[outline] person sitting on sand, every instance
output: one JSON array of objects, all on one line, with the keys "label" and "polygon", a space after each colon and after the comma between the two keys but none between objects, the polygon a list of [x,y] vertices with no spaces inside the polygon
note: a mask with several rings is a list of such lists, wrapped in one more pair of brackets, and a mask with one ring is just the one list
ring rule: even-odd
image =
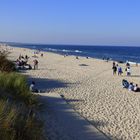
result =
[{"label": "person sitting on sand", "polygon": [[22,57],[22,55],[20,54],[18,59],[20,60]]},{"label": "person sitting on sand", "polygon": [[27,63],[29,58],[26,54],[25,57],[26,58],[24,58],[26,63]]},{"label": "person sitting on sand", "polygon": [[134,86],[132,82],[129,84],[128,90],[131,91],[135,90],[134,89]]},{"label": "person sitting on sand", "polygon": [[134,87],[133,91],[136,92],[140,91],[140,88],[139,88],[137,83]]},{"label": "person sitting on sand", "polygon": [[128,88],[129,86],[129,82],[127,80],[123,79],[122,82],[123,88]]},{"label": "person sitting on sand", "polygon": [[25,59],[29,59],[28,55],[25,55]]},{"label": "person sitting on sand", "polygon": [[18,58],[16,61],[15,61],[17,66],[20,66],[21,64]]},{"label": "person sitting on sand", "polygon": [[35,86],[35,82],[33,80],[29,88],[31,92],[33,92],[38,93],[39,91]]},{"label": "person sitting on sand", "polygon": [[16,60],[15,62],[16,66],[16,69],[19,70],[28,70],[32,69],[31,65],[26,63],[29,61],[25,59],[27,58],[25,58],[21,56],[21,58]]}]

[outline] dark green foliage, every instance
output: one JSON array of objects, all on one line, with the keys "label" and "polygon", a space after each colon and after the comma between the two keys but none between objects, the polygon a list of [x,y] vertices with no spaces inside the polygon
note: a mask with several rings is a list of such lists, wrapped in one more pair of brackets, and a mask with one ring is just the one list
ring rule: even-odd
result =
[{"label": "dark green foliage", "polygon": [[0,73],[0,140],[43,140],[43,127],[42,123],[38,118],[37,110],[38,104],[37,97],[31,93],[30,93],[26,80],[25,76],[15,73]]},{"label": "dark green foliage", "polygon": [[4,72],[10,72],[15,71],[15,64],[11,61],[7,59],[8,52],[1,52],[0,50],[0,71],[2,72],[6,71]]},{"label": "dark green foliage", "polygon": [[[15,73],[0,73],[0,89],[6,92],[7,96],[11,97],[9,98],[14,98],[14,100],[21,101],[25,103],[27,105],[35,105],[37,103],[36,98],[36,96],[30,93],[29,88],[27,84],[25,76]],[[0,96],[3,96],[3,94],[1,95],[0,93]]]}]

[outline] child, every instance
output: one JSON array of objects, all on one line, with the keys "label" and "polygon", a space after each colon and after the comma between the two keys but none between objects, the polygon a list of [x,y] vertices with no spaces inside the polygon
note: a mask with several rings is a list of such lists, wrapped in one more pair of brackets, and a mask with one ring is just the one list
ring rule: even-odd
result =
[{"label": "child", "polygon": [[122,72],[122,68],[120,67],[118,67],[118,75],[120,75],[124,72]]}]

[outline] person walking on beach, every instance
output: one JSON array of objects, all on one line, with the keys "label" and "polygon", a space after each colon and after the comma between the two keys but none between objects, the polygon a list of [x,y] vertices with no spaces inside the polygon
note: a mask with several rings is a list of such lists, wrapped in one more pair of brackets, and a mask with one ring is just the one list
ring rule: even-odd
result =
[{"label": "person walking on beach", "polygon": [[41,57],[43,57],[43,53],[41,53]]},{"label": "person walking on beach", "polygon": [[79,59],[77,55],[76,58],[77,59]]},{"label": "person walking on beach", "polygon": [[113,64],[111,65],[115,66],[116,65],[114,61],[113,60]]},{"label": "person walking on beach", "polygon": [[131,75],[131,71],[130,67],[128,67],[126,68],[127,74],[127,76],[130,76]]},{"label": "person walking on beach", "polygon": [[126,63],[126,68],[130,67],[130,65],[128,61]]},{"label": "person walking on beach", "polygon": [[119,65],[118,68],[118,75],[122,75],[123,71],[122,73],[122,69]]},{"label": "person walking on beach", "polygon": [[33,60],[34,66],[34,70],[38,69],[38,62],[35,58],[35,60]]},{"label": "person walking on beach", "polygon": [[112,68],[113,70],[113,75],[115,75],[117,70],[116,64],[115,66],[114,64]]}]

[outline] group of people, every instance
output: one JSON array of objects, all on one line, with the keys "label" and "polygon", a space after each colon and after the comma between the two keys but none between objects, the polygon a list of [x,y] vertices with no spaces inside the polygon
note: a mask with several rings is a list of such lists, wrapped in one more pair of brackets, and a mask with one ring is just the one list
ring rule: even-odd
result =
[{"label": "group of people", "polygon": [[140,91],[140,87],[139,89],[138,84],[133,84],[133,82],[130,82],[130,84],[127,80],[123,79],[122,82],[123,88],[126,88],[130,91],[139,92]]},{"label": "group of people", "polygon": [[[25,56],[21,55],[20,55],[18,59],[15,61],[16,65],[16,68],[20,70],[31,70],[32,68],[32,67],[28,62],[29,58],[26,54]],[[35,59],[33,61],[33,68],[34,70],[38,69],[38,61],[39,60]]]},{"label": "group of people", "polygon": [[112,67],[113,71],[113,75],[117,75],[116,74],[118,71],[118,75],[122,75],[123,72],[121,67],[117,64],[114,62],[113,61],[113,66]]},{"label": "group of people", "polygon": [[[115,74],[118,73],[118,75],[122,75],[123,72],[122,67],[121,67],[117,64],[114,62],[113,63],[112,69],[113,71],[113,75],[117,75]],[[130,64],[128,63],[126,63],[126,69],[125,69],[127,76],[130,76],[131,74]]]},{"label": "group of people", "polygon": [[23,69],[21,70],[26,69],[32,69],[31,65],[29,63],[28,65],[28,60],[29,58],[26,54],[25,57],[21,55],[20,55],[18,59],[16,61],[16,68],[19,69]]}]

